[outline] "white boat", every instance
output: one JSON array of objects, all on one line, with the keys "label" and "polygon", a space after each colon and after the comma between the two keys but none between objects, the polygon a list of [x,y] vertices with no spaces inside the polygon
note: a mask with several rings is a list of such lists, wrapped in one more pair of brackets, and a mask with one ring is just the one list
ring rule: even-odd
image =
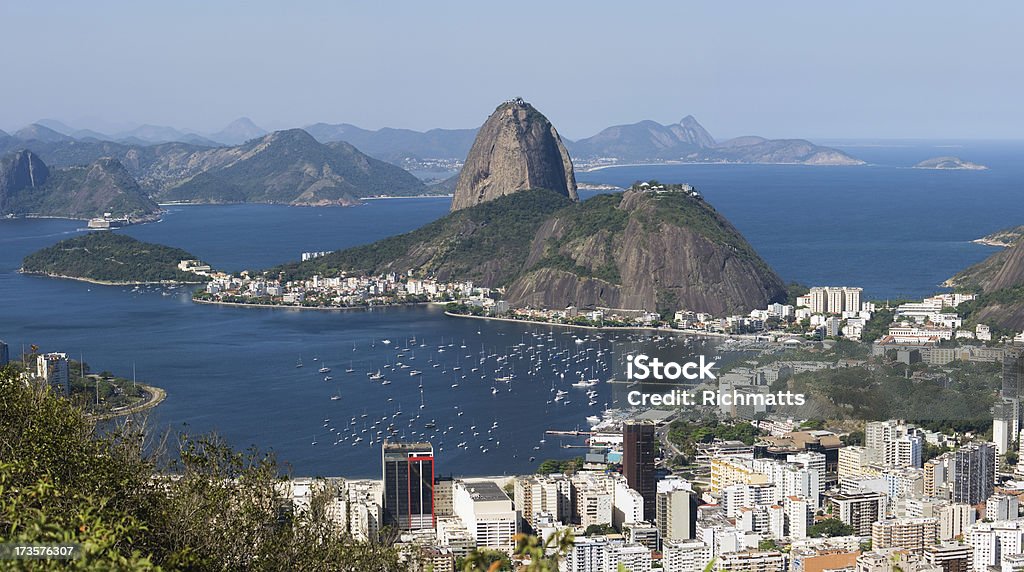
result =
[{"label": "white boat", "polygon": [[382,338],[381,343],[385,345],[389,345],[393,342],[391,340],[387,339],[383,339]]},{"label": "white boat", "polygon": [[332,370],[328,367],[324,366],[319,369],[319,373],[327,373],[331,371]]},{"label": "white boat", "polygon": [[340,395],[334,394],[336,395],[333,395],[329,398],[333,401],[339,400],[341,399]]}]

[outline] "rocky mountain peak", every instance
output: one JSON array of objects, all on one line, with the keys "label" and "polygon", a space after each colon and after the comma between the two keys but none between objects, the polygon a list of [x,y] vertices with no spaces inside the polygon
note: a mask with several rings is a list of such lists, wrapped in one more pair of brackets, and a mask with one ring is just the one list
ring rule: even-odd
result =
[{"label": "rocky mountain peak", "polygon": [[30,188],[38,188],[43,186],[49,176],[49,169],[36,154],[28,150],[20,150],[5,158],[0,164],[0,189],[6,189],[12,191]]},{"label": "rocky mountain peak", "polygon": [[709,148],[715,146],[716,142],[710,133],[691,115],[687,115],[678,124],[679,130],[677,134],[683,141],[701,148]]},{"label": "rocky mountain peak", "polygon": [[545,188],[564,195],[574,200],[578,200],[575,178],[570,157],[559,135],[548,119],[531,105],[518,97],[500,104],[479,130],[460,174],[452,204],[452,212],[506,195],[533,188]]}]

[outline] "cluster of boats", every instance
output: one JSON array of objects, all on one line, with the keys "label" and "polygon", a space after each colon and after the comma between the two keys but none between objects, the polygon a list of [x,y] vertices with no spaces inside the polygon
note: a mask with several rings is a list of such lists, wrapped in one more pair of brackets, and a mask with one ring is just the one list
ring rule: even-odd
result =
[{"label": "cluster of boats", "polygon": [[[345,375],[335,382],[331,367],[314,357],[323,380],[339,385],[330,400],[347,404],[342,392],[359,393],[351,402],[365,411],[340,423],[332,423],[328,416],[321,427],[331,434],[332,446],[378,446],[386,439],[430,441],[437,451],[474,451],[481,454],[493,451],[513,437],[498,434],[500,416],[542,403],[544,411],[552,415],[547,430],[557,423],[576,424],[599,406],[607,411],[609,404],[600,397],[611,389],[601,381],[612,381],[613,365],[612,345],[627,349],[631,343],[673,344],[678,338],[653,339],[649,334],[586,333],[554,329],[522,333],[514,343],[496,344],[494,337],[508,334],[499,332],[470,343],[452,338],[431,344],[414,336],[394,341],[385,337],[351,349],[352,357],[342,356],[338,361],[349,361],[345,374],[364,373],[367,381],[383,390],[368,390],[364,384],[347,383],[361,378],[357,375]],[[407,398],[418,388],[420,405],[414,414],[404,414],[396,399]],[[365,407],[367,395],[373,395],[388,414],[368,415]],[[481,400],[487,393],[503,401],[490,404]],[[480,416],[492,417],[491,423],[478,426]],[[531,448],[539,451],[546,441],[543,436]],[[538,402],[538,391],[548,394]],[[515,424],[510,432],[518,432],[520,428]],[[600,419],[591,414],[587,421]],[[581,419],[571,418],[577,411]],[[302,368],[301,357],[296,366]]]}]

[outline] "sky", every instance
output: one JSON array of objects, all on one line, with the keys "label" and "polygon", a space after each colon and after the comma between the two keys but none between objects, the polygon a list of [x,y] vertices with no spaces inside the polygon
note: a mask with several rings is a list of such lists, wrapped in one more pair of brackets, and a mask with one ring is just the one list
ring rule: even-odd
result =
[{"label": "sky", "polygon": [[845,138],[1021,139],[1024,122],[1024,3],[1010,0],[972,3],[938,1],[788,2],[742,1],[659,2],[547,1],[240,2],[32,1],[0,0],[0,128],[10,132],[42,118],[58,119],[74,127],[112,132],[139,124],[167,125],[209,133],[244,115],[268,130],[321,122],[418,129],[477,127],[502,100],[520,95],[535,105],[568,139],[587,137],[609,126],[649,119],[668,124],[692,113],[716,138],[754,134],[768,137]]}]

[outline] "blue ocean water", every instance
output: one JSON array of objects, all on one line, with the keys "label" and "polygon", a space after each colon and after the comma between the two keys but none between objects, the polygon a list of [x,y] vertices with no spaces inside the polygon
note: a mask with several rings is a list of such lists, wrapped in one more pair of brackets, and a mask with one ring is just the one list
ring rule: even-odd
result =
[{"label": "blue ocean water", "polygon": [[[637,180],[655,179],[667,183],[689,183],[697,187],[714,207],[726,216],[784,280],[810,285],[860,285],[870,299],[919,298],[940,290],[943,282],[958,271],[992,254],[995,249],[970,242],[996,230],[1024,223],[1024,143],[867,144],[855,146],[838,146],[852,155],[869,162],[868,166],[814,167],[787,165],[667,165],[612,168],[577,174],[578,181],[626,186]],[[956,155],[991,167],[985,171],[945,171],[910,169],[920,160],[941,155]]]},{"label": "blue ocean water", "polygon": [[[430,438],[439,448],[438,471],[462,474],[529,472],[541,458],[575,456],[580,450],[559,447],[576,441],[550,438],[539,444],[544,429],[580,427],[610,399],[610,390],[600,383],[594,405],[569,384],[580,375],[590,376],[604,362],[592,355],[620,339],[613,335],[576,342],[579,331],[444,317],[437,308],[422,307],[328,312],[217,307],[192,304],[187,291],[109,287],[20,275],[16,271],[24,255],[82,231],[80,221],[42,220],[0,220],[0,335],[17,354],[23,344],[37,343],[45,350],[82,354],[94,367],[129,376],[135,363],[140,379],[168,389],[168,399],[155,411],[150,423],[162,429],[223,433],[235,446],[272,449],[299,474],[367,476],[379,474],[379,448],[368,444],[377,431],[391,424],[406,438]],[[621,184],[650,179],[695,184],[785,279],[810,284],[861,285],[873,299],[928,295],[948,276],[994,251],[969,241],[999,228],[1023,223],[1021,144],[972,144],[954,150],[914,143],[887,147],[849,146],[846,150],[874,164],[862,167],[818,167],[725,165],[626,167],[578,174],[581,181]],[[260,268],[298,258],[301,251],[324,250],[365,243],[415,228],[448,212],[448,198],[382,200],[351,208],[297,208],[257,205],[171,207],[163,222],[122,230],[140,239],[182,247],[223,269]],[[950,153],[993,167],[984,172],[935,172],[905,168],[924,158]],[[382,368],[392,385],[370,383],[365,372]],[[571,392],[565,401],[550,403],[555,387]],[[493,381],[512,369],[517,377],[510,385]],[[447,435],[428,434],[427,421],[434,421]],[[332,369],[329,383],[316,370],[325,362]],[[565,351],[577,358],[570,364],[553,355]],[[499,355],[512,355],[505,366],[495,360]],[[401,360],[409,368],[383,369]],[[569,370],[565,379],[551,374],[557,369]]]}]

